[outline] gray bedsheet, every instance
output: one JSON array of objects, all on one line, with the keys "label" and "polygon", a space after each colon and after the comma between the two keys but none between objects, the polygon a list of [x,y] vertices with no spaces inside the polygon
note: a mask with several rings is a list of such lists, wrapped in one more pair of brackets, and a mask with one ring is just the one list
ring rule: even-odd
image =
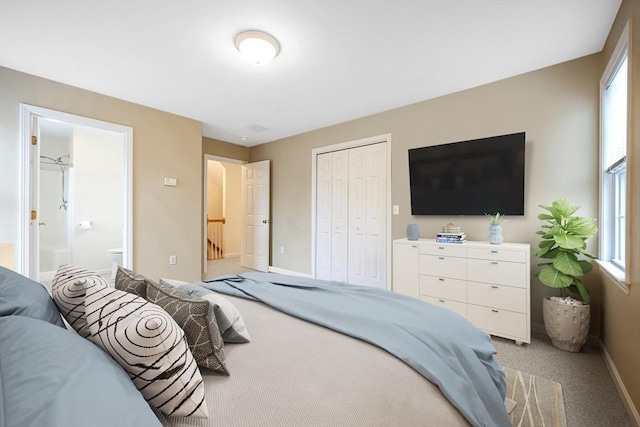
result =
[{"label": "gray bedsheet", "polygon": [[293,317],[259,302],[228,296],[229,300],[238,308],[251,334],[252,342],[243,344],[225,344],[226,364],[231,376],[221,376],[202,368],[210,420],[169,417],[156,413],[166,427],[413,427],[446,427],[469,426],[458,410],[450,404],[437,387],[400,360],[380,348],[321,326]]},{"label": "gray bedsheet", "polygon": [[229,276],[215,279],[200,285],[215,291],[260,301],[292,315],[330,328],[378,346],[399,358],[440,388],[442,392],[473,426],[511,426],[504,404],[506,387],[503,371],[493,359],[495,350],[487,334],[478,330],[465,319],[447,310],[398,294],[384,290],[297,277],[260,273],[246,273],[239,276]]}]

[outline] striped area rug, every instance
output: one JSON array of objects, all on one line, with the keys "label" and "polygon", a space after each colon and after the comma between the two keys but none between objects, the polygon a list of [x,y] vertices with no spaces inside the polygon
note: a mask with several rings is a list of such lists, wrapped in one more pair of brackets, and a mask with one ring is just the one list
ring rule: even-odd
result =
[{"label": "striped area rug", "polygon": [[507,398],[514,400],[518,403],[510,414],[511,420],[514,427],[567,427],[565,407],[562,388],[560,384],[551,380],[507,367],[503,367],[507,382]]}]

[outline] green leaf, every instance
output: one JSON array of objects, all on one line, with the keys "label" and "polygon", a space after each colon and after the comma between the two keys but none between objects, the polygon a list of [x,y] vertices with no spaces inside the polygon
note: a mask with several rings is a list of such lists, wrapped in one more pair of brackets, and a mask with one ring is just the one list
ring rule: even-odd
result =
[{"label": "green leaf", "polygon": [[553,265],[556,269],[565,274],[571,276],[583,276],[583,271],[581,265],[578,261],[576,256],[572,253],[562,251],[553,259]]},{"label": "green leaf", "polygon": [[554,217],[560,216],[566,218],[571,214],[568,214],[572,208],[569,203],[569,199],[564,198],[556,200],[552,204],[552,208],[554,212]]},{"label": "green leaf", "polygon": [[542,283],[549,287],[556,288],[565,288],[570,286],[573,282],[573,278],[564,274],[556,269],[554,266],[549,266],[542,268],[538,274],[538,276]]},{"label": "green leaf", "polygon": [[588,257],[593,259],[597,259],[597,256],[588,252],[583,248],[579,248],[578,251],[579,252],[584,255]]},{"label": "green leaf", "polygon": [[537,266],[540,267],[548,265],[554,265],[550,262],[546,262],[544,263],[538,263]]},{"label": "green leaf", "polygon": [[552,209],[552,207],[550,206],[543,205],[539,204],[538,206],[548,211],[551,211]]},{"label": "green leaf", "polygon": [[585,244],[584,239],[565,233],[560,233],[556,235],[555,234],[554,238],[559,247],[565,249],[575,249],[582,248]]},{"label": "green leaf", "polygon": [[538,245],[538,247],[542,249],[545,248],[549,249],[555,245],[555,241],[553,240],[541,240]]},{"label": "green leaf", "polygon": [[540,256],[539,257],[539,258],[552,259],[556,257],[559,251],[559,249],[557,248],[553,248],[555,249],[552,249]]},{"label": "green leaf", "polygon": [[585,303],[590,303],[591,299],[590,298],[590,294],[588,288],[581,284],[583,283],[578,282],[576,285],[578,289],[580,295],[582,299]]},{"label": "green leaf", "polygon": [[580,260],[577,262],[579,262],[583,271],[583,274],[586,274],[593,270],[593,264],[592,266],[591,262],[584,260]]},{"label": "green leaf", "polygon": [[541,240],[538,245],[539,249],[534,255],[537,257],[544,257],[545,254],[550,251],[553,246],[555,245],[555,241],[551,240]]},{"label": "green leaf", "polygon": [[537,219],[542,220],[552,220],[555,218],[551,215],[547,214],[539,214],[537,217]]}]

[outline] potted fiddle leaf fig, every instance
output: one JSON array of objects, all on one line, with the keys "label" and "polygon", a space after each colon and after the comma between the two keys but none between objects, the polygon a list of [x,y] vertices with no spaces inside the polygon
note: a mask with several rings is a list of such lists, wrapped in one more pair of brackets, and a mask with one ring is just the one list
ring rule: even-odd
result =
[{"label": "potted fiddle leaf fig", "polygon": [[[538,205],[548,212],[537,216],[543,223],[540,230],[535,233],[541,236],[535,256],[545,261],[537,265],[541,268],[536,275],[545,286],[560,289],[562,297],[545,298],[543,302],[543,312],[546,331],[555,346],[561,349],[574,352],[578,352],[586,341],[589,328],[590,312],[590,298],[589,291],[583,284],[581,278],[593,269],[591,261],[597,257],[586,250],[586,241],[598,232],[594,218],[576,216],[579,206],[571,206],[569,200],[563,198],[553,202],[551,206]],[[569,295],[570,293],[580,297],[581,301]]]}]

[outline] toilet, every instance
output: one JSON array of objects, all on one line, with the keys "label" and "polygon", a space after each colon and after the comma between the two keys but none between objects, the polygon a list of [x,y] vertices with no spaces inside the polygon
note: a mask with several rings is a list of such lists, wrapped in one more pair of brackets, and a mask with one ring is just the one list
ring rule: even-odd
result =
[{"label": "toilet", "polygon": [[111,278],[115,279],[118,266],[122,265],[123,257],[123,248],[116,248],[107,250],[108,256],[112,263],[112,267]]}]

